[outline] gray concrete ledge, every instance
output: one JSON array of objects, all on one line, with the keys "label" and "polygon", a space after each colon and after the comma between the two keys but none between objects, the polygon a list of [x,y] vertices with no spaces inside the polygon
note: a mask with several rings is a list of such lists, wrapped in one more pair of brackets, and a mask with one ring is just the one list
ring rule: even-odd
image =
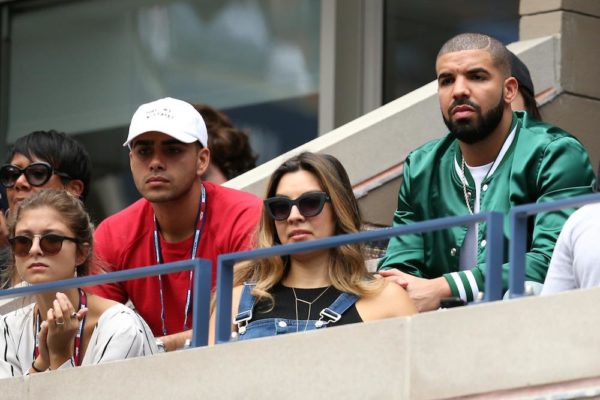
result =
[{"label": "gray concrete ledge", "polygon": [[574,12],[596,16],[600,16],[600,2],[593,0],[520,0],[519,14],[524,15],[537,14],[561,10]]},{"label": "gray concrete ledge", "polygon": [[[49,400],[75,397],[85,393],[85,399],[126,398],[130,400],[175,398],[180,399],[214,398],[359,399],[372,398],[424,400],[490,394],[518,389],[547,390],[543,385],[572,382],[565,391],[590,386],[586,379],[600,377],[600,342],[597,337],[600,321],[597,305],[600,301],[600,287],[544,297],[528,298],[426,313],[409,318],[400,318],[246,342],[233,343],[65,371],[58,371],[2,381],[2,399]],[[553,393],[562,393],[558,385]]]}]

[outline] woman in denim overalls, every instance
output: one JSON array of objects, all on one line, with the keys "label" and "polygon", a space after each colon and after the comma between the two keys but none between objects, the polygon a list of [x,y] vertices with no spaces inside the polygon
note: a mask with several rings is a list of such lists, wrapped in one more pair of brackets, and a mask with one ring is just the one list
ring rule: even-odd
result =
[{"label": "woman in denim overalls", "polygon": [[[232,301],[233,331],[239,340],[318,329],[345,324],[414,314],[416,309],[404,290],[399,285],[389,284],[383,279],[371,275],[367,270],[360,244],[350,244],[331,249],[325,249],[249,262],[239,266],[235,274],[235,284]],[[340,162],[333,156],[305,152],[286,161],[273,174],[268,185],[257,245],[263,249],[279,244],[289,244],[359,231],[362,223],[358,206],[347,174]]]}]

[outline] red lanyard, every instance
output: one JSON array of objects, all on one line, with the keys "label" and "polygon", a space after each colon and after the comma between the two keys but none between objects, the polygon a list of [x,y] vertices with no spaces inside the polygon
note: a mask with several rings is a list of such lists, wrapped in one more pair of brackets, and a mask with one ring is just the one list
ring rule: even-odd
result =
[{"label": "red lanyard", "polygon": [[[81,365],[80,354],[83,333],[85,324],[86,316],[84,316],[80,321],[79,325],[79,329],[76,335],[74,342],[73,360],[75,366]],[[35,343],[33,355],[35,361],[39,354],[39,333],[41,329],[41,317],[38,309],[36,316],[36,322]],[[79,310],[87,306],[87,295],[82,289],[78,289],[79,293]]]},{"label": "red lanyard", "polygon": [[[195,230],[191,252],[191,260],[195,259],[206,220],[207,195],[204,185],[201,185],[201,196],[199,208],[194,226]],[[190,312],[192,292],[193,270],[189,272],[189,282],[186,297],[186,302],[184,312],[184,319],[183,330],[188,330],[188,316]],[[168,334],[166,326],[166,314],[164,302],[164,293],[162,275],[159,275],[159,292],[161,307],[161,317],[163,337]],[[154,215],[154,221],[155,227],[153,237],[157,264],[161,264],[163,260],[159,237],[160,228]]]}]

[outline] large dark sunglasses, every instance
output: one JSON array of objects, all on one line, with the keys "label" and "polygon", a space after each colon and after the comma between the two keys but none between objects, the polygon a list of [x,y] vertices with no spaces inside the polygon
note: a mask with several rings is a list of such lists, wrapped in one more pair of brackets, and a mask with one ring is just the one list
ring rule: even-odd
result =
[{"label": "large dark sunglasses", "polygon": [[297,207],[301,215],[305,217],[313,217],[319,214],[322,210],[326,202],[331,200],[327,194],[323,192],[308,192],[303,194],[294,200],[282,196],[272,197],[265,200],[264,204],[270,216],[277,221],[282,221],[288,218],[294,205]]},{"label": "large dark sunglasses", "polygon": [[22,169],[20,167],[10,164],[6,164],[0,168],[0,183],[6,188],[12,188],[20,176],[24,174],[28,183],[32,186],[37,187],[42,186],[47,183],[54,173],[55,174],[63,178],[71,179],[70,175],[54,170],[50,164],[43,162],[35,162]]},{"label": "large dark sunglasses", "polygon": [[45,255],[55,255],[61,251],[64,239],[75,243],[79,243],[78,239],[56,234],[46,234],[42,235],[33,235],[33,237],[25,236],[16,236],[8,239],[15,256],[24,257],[28,255],[33,245],[33,238],[38,237],[39,239],[39,246]]}]

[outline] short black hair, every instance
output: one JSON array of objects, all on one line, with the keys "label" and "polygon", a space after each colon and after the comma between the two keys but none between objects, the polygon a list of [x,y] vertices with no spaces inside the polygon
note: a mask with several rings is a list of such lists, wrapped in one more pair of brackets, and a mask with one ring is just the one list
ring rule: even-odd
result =
[{"label": "short black hair", "polygon": [[[83,190],[80,199],[85,200],[89,191],[89,187],[91,178],[91,160],[89,154],[83,145],[79,142],[65,133],[52,130],[46,131],[35,131],[17,139],[13,145],[9,148],[7,163],[11,162],[16,153],[21,154],[31,160],[35,157],[48,163],[56,170],[64,173],[74,180],[79,180],[83,182]],[[61,177],[62,183],[67,183],[70,179]]]},{"label": "short black hair", "polygon": [[478,33],[462,33],[451,38],[442,46],[438,53],[437,58],[447,53],[451,53],[460,51],[475,50],[484,50],[490,53],[493,63],[506,77],[511,76],[511,64],[509,52],[501,42],[490,36]]}]

